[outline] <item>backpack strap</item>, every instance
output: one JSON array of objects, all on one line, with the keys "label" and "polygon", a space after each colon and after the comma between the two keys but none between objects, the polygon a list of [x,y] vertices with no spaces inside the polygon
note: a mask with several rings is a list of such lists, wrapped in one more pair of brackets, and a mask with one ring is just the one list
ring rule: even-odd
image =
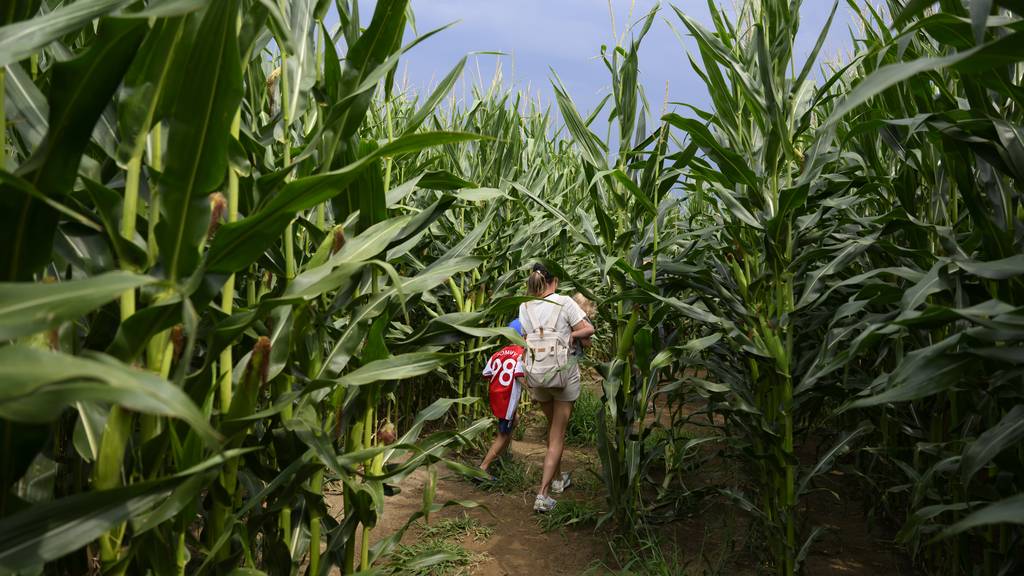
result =
[{"label": "backpack strap", "polygon": [[533,315],[530,311],[530,301],[524,305],[524,310],[529,321],[532,327],[532,332],[536,332],[540,327],[542,335],[544,330],[555,332],[557,328],[557,324],[564,310],[565,306],[558,302],[545,299],[543,301],[551,303],[557,306],[559,309],[557,313],[549,324],[542,324],[538,323]]},{"label": "backpack strap", "polygon": [[531,314],[529,306],[529,302],[523,305],[526,316],[529,321],[531,325],[531,332],[535,332],[537,329],[539,327],[543,328],[543,326],[538,326],[537,322],[533,315]]},{"label": "backpack strap", "polygon": [[557,330],[557,324],[565,308],[564,304],[553,302],[558,308],[558,311],[550,325],[545,327],[553,332]]}]

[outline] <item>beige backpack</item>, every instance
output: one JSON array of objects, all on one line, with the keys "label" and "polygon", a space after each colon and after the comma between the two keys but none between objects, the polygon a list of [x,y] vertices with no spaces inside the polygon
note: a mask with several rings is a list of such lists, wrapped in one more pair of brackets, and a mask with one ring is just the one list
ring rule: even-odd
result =
[{"label": "beige backpack", "polygon": [[524,354],[524,369],[527,385],[533,388],[564,388],[567,383],[565,370],[569,357],[569,346],[568,337],[558,332],[556,328],[564,307],[560,305],[558,312],[548,326],[539,324],[531,313],[528,302],[523,308],[534,330],[526,335],[527,347]]}]

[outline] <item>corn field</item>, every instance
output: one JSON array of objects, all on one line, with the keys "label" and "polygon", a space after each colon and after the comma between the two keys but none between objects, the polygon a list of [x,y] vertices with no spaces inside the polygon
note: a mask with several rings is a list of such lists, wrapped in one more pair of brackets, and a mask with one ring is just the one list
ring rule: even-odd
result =
[{"label": "corn field", "polygon": [[[4,0],[0,16],[0,574],[355,574],[380,570],[405,531],[373,537],[396,486],[417,470],[428,470],[422,509],[403,525],[462,502],[434,500],[438,472],[477,475],[467,457],[493,430],[480,371],[495,346],[518,338],[506,325],[525,298],[525,272],[537,261],[599,305],[591,363],[603,390],[598,447],[606,526],[626,532],[675,520],[707,499],[749,519],[761,574],[797,575],[825,528],[810,521],[805,500],[814,492],[864,500],[869,521],[885,528],[922,574],[997,576],[1024,572],[1024,3],[1017,0],[814,1],[816,9],[854,13],[855,54],[823,65],[819,57],[832,17],[806,60],[794,59],[801,0],[746,0],[730,11],[709,0],[710,26],[690,17],[683,2],[655,7],[601,54],[612,90],[595,110],[579,110],[555,71],[550,106],[496,78],[458,97],[466,57],[422,95],[396,79],[402,55],[444,30],[417,31],[408,0],[377,0],[368,18],[356,0]],[[653,26],[671,26],[685,42],[670,59],[697,72],[710,94],[710,109],[670,105],[642,90],[640,46]],[[737,464],[729,479],[693,490],[711,454]],[[324,504],[328,486],[344,494],[340,516]],[[824,479],[841,475],[843,494]]]}]

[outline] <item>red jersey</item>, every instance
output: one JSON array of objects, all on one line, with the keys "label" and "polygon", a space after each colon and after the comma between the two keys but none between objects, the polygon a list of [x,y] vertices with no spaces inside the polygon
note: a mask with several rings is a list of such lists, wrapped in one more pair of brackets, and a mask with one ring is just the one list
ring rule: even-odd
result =
[{"label": "red jersey", "polygon": [[483,376],[490,378],[489,393],[489,401],[493,414],[500,419],[511,420],[514,416],[521,393],[518,379],[524,377],[522,358],[524,350],[521,346],[508,345],[491,356],[483,371]]}]

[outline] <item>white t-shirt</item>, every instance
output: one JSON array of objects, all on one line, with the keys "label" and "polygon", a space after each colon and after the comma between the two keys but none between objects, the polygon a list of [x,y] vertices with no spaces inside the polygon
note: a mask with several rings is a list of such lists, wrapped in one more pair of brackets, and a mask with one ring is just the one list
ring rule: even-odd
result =
[{"label": "white t-shirt", "polygon": [[524,330],[529,334],[533,332],[535,327],[529,317],[535,318],[540,325],[547,326],[561,312],[555,327],[557,331],[563,334],[568,338],[572,331],[572,327],[586,318],[585,313],[572,298],[555,293],[542,300],[535,300],[521,304],[519,310],[519,318]]}]

